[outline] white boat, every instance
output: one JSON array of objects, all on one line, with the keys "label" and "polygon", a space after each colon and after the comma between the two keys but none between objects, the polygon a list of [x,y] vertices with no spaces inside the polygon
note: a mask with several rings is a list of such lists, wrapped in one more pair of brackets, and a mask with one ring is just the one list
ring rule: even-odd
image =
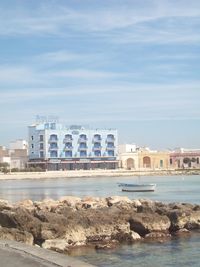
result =
[{"label": "white boat", "polygon": [[120,183],[118,184],[121,188],[122,186],[122,191],[129,192],[151,192],[155,191],[156,185],[157,184],[135,184],[129,183],[131,184],[127,183]]}]

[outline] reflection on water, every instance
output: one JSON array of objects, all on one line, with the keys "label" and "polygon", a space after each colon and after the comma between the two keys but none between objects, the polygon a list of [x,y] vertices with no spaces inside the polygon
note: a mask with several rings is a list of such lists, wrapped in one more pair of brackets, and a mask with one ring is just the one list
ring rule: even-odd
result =
[{"label": "reflection on water", "polygon": [[200,233],[195,233],[190,236],[183,238],[173,239],[163,243],[159,243],[153,242],[150,244],[148,243],[138,242],[130,246],[122,246],[115,250],[116,251],[111,250],[92,251],[82,251],[82,256],[79,255],[79,259],[83,260],[100,267],[122,267],[120,266],[129,267],[142,267],[140,266],[149,267],[179,266],[190,267],[199,267],[199,255],[200,237]]},{"label": "reflection on water", "polygon": [[155,192],[121,192],[121,188],[116,185],[120,182],[132,183],[138,182],[137,177],[106,177],[84,178],[67,178],[32,180],[16,180],[0,181],[0,198],[8,200],[12,202],[19,201],[24,199],[41,200],[47,198],[57,199],[62,196],[71,195],[83,197],[86,196],[98,196],[102,197],[116,195],[125,195],[132,199],[135,198],[146,198],[154,200],[169,202],[173,202],[177,201],[181,202],[200,203],[199,192],[200,194],[200,176],[194,175],[196,176],[185,176],[183,181],[182,176],[142,177],[142,182],[156,183],[157,187]]}]

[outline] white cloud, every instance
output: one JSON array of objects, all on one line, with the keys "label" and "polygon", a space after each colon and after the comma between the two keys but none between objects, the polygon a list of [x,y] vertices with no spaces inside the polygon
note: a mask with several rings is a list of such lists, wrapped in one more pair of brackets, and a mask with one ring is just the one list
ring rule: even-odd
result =
[{"label": "white cloud", "polygon": [[[108,8],[101,4],[92,8],[86,0],[85,6],[81,9],[69,8],[66,4],[62,6],[57,4],[54,6],[46,2],[46,5],[38,5],[38,9],[28,10],[12,10],[1,10],[0,31],[0,35],[15,35],[24,34],[28,35],[37,34],[57,34],[74,36],[78,36],[82,33],[94,34],[106,39],[124,43],[129,42],[195,42],[199,41],[199,34],[197,29],[199,28],[200,5],[200,1],[191,0],[189,4],[186,0],[179,1],[169,0],[150,1],[145,0],[141,1],[126,1],[120,6],[113,2]],[[59,59],[59,54],[55,55],[51,54],[53,60]],[[64,55],[66,61],[69,55]],[[168,22],[163,26],[162,21]],[[156,25],[151,24],[156,21]],[[179,28],[180,24],[184,26]],[[186,24],[182,24],[185,20]]]}]

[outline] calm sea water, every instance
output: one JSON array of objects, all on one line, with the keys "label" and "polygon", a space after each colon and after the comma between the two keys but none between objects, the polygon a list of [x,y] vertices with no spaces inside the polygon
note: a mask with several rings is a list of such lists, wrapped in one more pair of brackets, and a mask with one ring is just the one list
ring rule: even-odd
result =
[{"label": "calm sea water", "polygon": [[[132,199],[137,198],[146,198],[166,202],[186,202],[200,204],[200,175],[192,176],[177,176],[147,177],[142,177],[141,182],[157,183],[156,192],[136,193],[121,192],[117,184],[119,182],[138,182],[137,177],[119,177],[73,178],[67,178],[36,180],[18,180],[0,181],[0,198],[9,200],[11,203],[25,199],[40,200],[47,198],[57,199],[62,196],[71,195],[82,197],[87,196],[100,196],[102,197],[116,195],[122,195],[127,196]],[[79,250],[76,256],[85,261],[100,267],[136,267],[143,266],[154,267],[171,266],[175,267],[182,266],[200,266],[200,233],[198,232],[186,238],[180,238],[171,240],[164,243],[148,243],[138,242],[130,246],[121,246],[115,250],[107,251],[103,251]]]}]

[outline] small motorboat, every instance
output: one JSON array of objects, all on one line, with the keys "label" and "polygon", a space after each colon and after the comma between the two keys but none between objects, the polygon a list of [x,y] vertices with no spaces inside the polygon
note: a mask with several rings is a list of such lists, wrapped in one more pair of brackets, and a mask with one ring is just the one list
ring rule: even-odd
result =
[{"label": "small motorboat", "polygon": [[119,183],[118,186],[122,188],[122,191],[129,192],[151,192],[155,191],[156,185],[157,184],[140,184],[124,183]]}]

